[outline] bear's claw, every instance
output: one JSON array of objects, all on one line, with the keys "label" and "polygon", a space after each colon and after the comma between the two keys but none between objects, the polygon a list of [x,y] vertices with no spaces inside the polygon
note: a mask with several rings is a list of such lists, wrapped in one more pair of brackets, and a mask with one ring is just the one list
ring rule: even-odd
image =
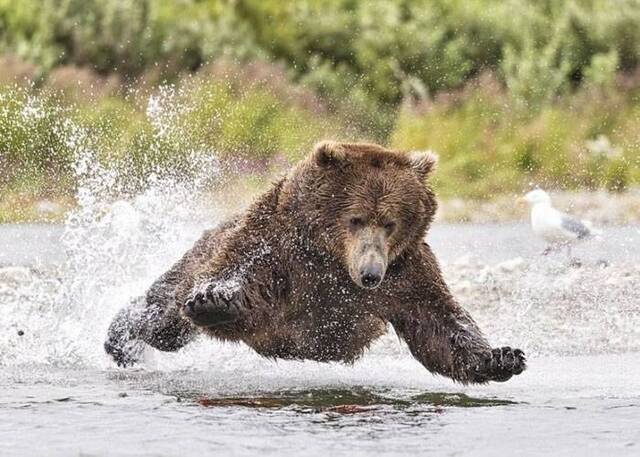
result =
[{"label": "bear's claw", "polygon": [[491,356],[485,360],[483,369],[481,374],[485,376],[487,381],[492,381],[503,382],[509,380],[512,376],[521,374],[526,368],[526,358],[524,352],[519,349],[514,349],[507,346],[500,348],[496,348],[491,351]]},{"label": "bear's claw", "polygon": [[216,282],[208,285],[202,290],[197,291],[186,301],[182,311],[184,315],[197,325],[203,327],[209,327],[232,323],[240,318],[241,310],[241,290],[228,290],[220,288]]}]

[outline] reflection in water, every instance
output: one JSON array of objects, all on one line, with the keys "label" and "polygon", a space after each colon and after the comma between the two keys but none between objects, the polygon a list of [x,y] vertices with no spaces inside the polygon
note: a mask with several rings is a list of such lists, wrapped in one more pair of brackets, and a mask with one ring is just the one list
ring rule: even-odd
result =
[{"label": "reflection in water", "polygon": [[437,407],[484,407],[517,404],[513,401],[488,398],[474,398],[462,393],[444,393],[440,392],[426,393],[408,397],[392,396],[392,391],[375,391],[360,387],[354,387],[350,389],[321,389],[279,392],[270,394],[258,393],[249,397],[227,397],[209,398],[186,392],[177,395],[181,398],[195,397],[198,404],[209,407],[219,407],[240,406],[252,408],[292,408],[300,412],[313,411],[328,411],[346,414],[372,411],[383,406],[390,406],[396,409],[404,409],[418,407],[430,407],[437,412]]}]

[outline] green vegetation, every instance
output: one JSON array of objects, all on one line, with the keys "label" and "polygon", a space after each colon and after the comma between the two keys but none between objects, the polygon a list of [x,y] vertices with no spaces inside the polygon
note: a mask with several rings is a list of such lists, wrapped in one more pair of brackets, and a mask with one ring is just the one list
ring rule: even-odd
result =
[{"label": "green vegetation", "polygon": [[[281,87],[283,92],[279,94],[259,80],[237,87],[218,79],[191,78],[177,85],[159,87],[147,94],[135,89],[127,96],[106,96],[97,100],[70,97],[45,87],[40,90],[11,87],[0,88],[0,195],[14,202],[34,202],[39,198],[67,200],[75,193],[74,167],[79,161],[78,154],[89,152],[93,159],[113,169],[118,180],[113,187],[122,193],[135,192],[150,173],[186,176],[198,172],[198,159],[214,158],[232,172],[267,173],[274,159],[295,161],[313,146],[314,142],[326,137],[338,136],[347,130],[326,117],[319,107],[309,107],[304,93],[295,93],[295,87]],[[0,197],[0,220],[14,218],[8,212]]]},{"label": "green vegetation", "polygon": [[571,0],[401,0],[382,2],[359,0],[134,0],[0,0],[0,220],[16,219],[15,205],[44,198],[67,202],[74,193],[74,148],[68,142],[70,123],[85,131],[98,160],[126,170],[131,182],[117,186],[126,193],[147,174],[164,168],[187,174],[194,154],[210,154],[245,174],[259,174],[272,167],[297,161],[318,138],[368,139],[401,148],[433,148],[443,156],[436,184],[442,195],[481,198],[523,190],[533,183],[555,188],[605,188],[615,192],[640,183],[640,0]]},{"label": "green vegetation", "polygon": [[0,0],[0,48],[3,54],[12,53],[36,64],[41,75],[62,64],[85,65],[103,74],[115,72],[127,79],[158,71],[168,78],[224,56],[247,60],[262,56],[284,63],[297,78],[307,81],[335,96],[358,89],[377,102],[397,102],[410,91],[432,93],[457,87],[486,70],[493,70],[517,96],[532,100],[543,100],[587,80],[602,80],[613,70],[632,71],[640,62],[640,3],[636,0],[572,0],[560,2],[553,0],[401,0],[382,2],[359,0],[305,0],[287,3],[277,0],[141,0],[126,2],[119,0]]},{"label": "green vegetation", "polygon": [[485,199],[502,193],[520,192],[532,183],[549,188],[574,189],[607,189],[611,191],[622,191],[629,186],[640,182],[640,91],[586,87],[570,96],[563,97],[535,111],[524,111],[488,77],[463,92],[426,108],[424,112],[415,109],[400,114],[390,142],[393,146],[403,149],[419,149],[432,148],[440,153],[441,161],[435,182],[442,195]]}]

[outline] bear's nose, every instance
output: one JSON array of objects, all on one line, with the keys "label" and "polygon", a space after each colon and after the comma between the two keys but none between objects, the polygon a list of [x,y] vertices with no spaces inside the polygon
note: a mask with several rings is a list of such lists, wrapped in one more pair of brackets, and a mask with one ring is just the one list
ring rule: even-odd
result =
[{"label": "bear's nose", "polygon": [[363,286],[367,288],[374,288],[378,286],[382,280],[382,276],[383,272],[381,267],[377,265],[373,265],[365,268],[361,271],[361,281]]}]

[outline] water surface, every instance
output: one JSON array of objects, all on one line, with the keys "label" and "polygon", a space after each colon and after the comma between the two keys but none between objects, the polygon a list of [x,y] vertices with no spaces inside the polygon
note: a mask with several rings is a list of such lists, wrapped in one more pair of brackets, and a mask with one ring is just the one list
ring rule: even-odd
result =
[{"label": "water surface", "polygon": [[[175,355],[149,351],[143,364],[133,369],[116,369],[102,352],[100,345],[110,317],[125,300],[139,292],[196,236],[200,228],[190,222],[178,227],[185,236],[175,236],[165,229],[130,228],[131,219],[115,220],[115,226],[75,228],[33,226],[0,228],[4,247],[2,264],[30,266],[0,270],[0,296],[5,313],[2,321],[0,391],[0,455],[66,456],[75,455],[188,455],[205,452],[226,455],[383,455],[431,454],[438,455],[495,455],[505,453],[520,455],[639,455],[640,444],[640,352],[629,344],[629,351],[607,348],[608,341],[623,329],[606,319],[607,303],[602,303],[602,320],[591,323],[600,343],[568,356],[562,350],[567,322],[549,322],[546,331],[508,336],[516,346],[546,348],[529,354],[529,370],[505,384],[465,387],[427,373],[392,332],[381,339],[354,366],[311,362],[269,361],[240,345],[201,340]],[[467,254],[490,255],[495,262],[511,259],[517,246],[527,246],[521,253],[530,264],[549,261],[539,256],[538,242],[531,238],[525,225],[487,226],[441,226],[435,228],[430,241],[446,266]],[[602,254],[615,264],[628,265],[629,247],[607,248],[606,244],[591,251],[582,247],[585,262],[597,261]],[[616,229],[607,243],[618,246],[637,235],[634,227]],[[503,319],[488,337],[494,342],[509,333],[509,319]],[[480,303],[475,309],[482,321],[492,316]],[[637,304],[631,304],[629,319],[637,319]],[[522,303],[511,304],[515,316]]]}]

